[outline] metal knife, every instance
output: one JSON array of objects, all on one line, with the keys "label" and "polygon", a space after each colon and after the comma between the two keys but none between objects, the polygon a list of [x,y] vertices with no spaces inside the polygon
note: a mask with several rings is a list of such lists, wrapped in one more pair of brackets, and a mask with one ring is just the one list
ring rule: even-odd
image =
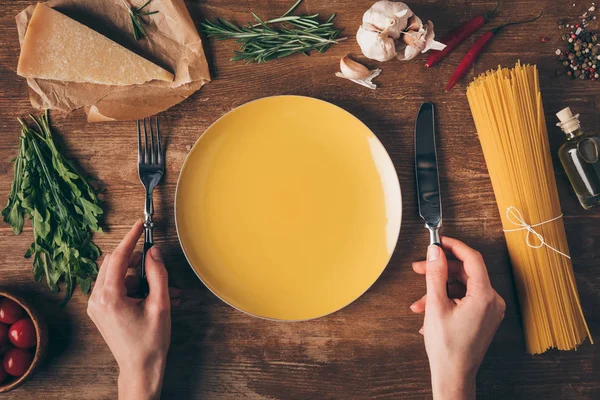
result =
[{"label": "metal knife", "polygon": [[430,233],[430,244],[440,245],[440,240],[439,231],[442,225],[442,214],[440,189],[435,141],[435,130],[434,107],[432,103],[427,102],[422,104],[417,116],[415,128],[415,165],[419,213]]}]

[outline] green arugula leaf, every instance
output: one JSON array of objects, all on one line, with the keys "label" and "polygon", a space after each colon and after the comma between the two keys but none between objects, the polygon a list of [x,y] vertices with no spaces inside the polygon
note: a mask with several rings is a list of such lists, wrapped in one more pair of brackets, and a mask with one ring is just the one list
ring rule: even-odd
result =
[{"label": "green arugula leaf", "polygon": [[12,228],[15,235],[19,235],[22,231],[24,224],[24,217],[23,210],[18,199],[10,200],[6,208],[2,210],[2,215],[5,222],[9,224]]},{"label": "green arugula leaf", "polygon": [[15,178],[12,183],[7,206],[3,209],[1,213],[4,220],[7,223],[11,226],[15,235],[19,235],[22,231],[24,223],[24,211],[21,202],[22,200],[19,195],[23,180],[24,155],[20,147],[19,153],[14,162],[14,176]]},{"label": "green arugula leaf", "polygon": [[63,284],[65,293],[63,304],[69,301],[77,284],[85,294],[89,293],[92,284],[98,273],[96,261],[101,252],[92,241],[92,232],[102,232],[97,218],[103,213],[100,202],[94,189],[72,163],[59,152],[53,140],[47,111],[43,116],[37,118],[30,115],[37,129],[32,129],[19,119],[22,129],[19,151],[14,163],[14,176],[6,207],[1,212],[4,219],[18,236],[22,231],[25,217],[29,218],[32,223],[34,240],[25,254],[26,258],[33,257],[33,276],[38,283],[45,278],[48,287],[56,293]]},{"label": "green arugula leaf", "polygon": [[32,243],[26,252],[24,256],[25,258],[29,258],[36,252],[35,247],[35,243]]},{"label": "green arugula leaf", "polygon": [[[46,219],[40,213],[37,209],[33,209],[33,217],[32,222],[35,235],[39,236],[42,238],[46,238],[50,232],[50,225]],[[47,211],[46,212],[46,218],[49,218]]]},{"label": "green arugula leaf", "polygon": [[91,285],[92,281],[91,279],[85,279],[77,278],[77,282],[81,290],[84,294],[88,294],[89,293],[91,289]]}]

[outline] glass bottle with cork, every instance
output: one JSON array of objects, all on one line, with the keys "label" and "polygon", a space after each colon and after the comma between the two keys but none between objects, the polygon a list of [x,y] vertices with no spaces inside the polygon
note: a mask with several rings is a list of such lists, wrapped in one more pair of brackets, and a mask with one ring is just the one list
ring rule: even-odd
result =
[{"label": "glass bottle with cork", "polygon": [[584,133],[581,129],[579,119],[579,114],[573,115],[568,106],[556,114],[560,122],[557,124],[567,136],[567,142],[562,145],[559,150],[559,157],[571,183],[581,204],[585,210],[600,206],[600,135],[596,135]]}]

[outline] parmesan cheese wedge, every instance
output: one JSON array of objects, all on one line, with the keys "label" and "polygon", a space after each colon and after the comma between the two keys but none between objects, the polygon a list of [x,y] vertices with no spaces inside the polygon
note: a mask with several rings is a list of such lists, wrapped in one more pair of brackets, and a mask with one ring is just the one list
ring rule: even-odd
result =
[{"label": "parmesan cheese wedge", "polygon": [[122,85],[142,84],[149,81],[156,80],[171,82],[174,78],[173,74],[127,49],[86,26],[43,4],[38,2],[30,21],[23,42],[17,70],[18,75],[28,78],[36,78],[95,84]]}]

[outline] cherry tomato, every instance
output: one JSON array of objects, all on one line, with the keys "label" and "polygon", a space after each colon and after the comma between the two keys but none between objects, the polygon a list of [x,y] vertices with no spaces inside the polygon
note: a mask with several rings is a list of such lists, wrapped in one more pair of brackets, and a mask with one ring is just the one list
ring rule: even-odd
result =
[{"label": "cherry tomato", "polygon": [[19,320],[22,316],[24,312],[23,308],[13,301],[7,298],[2,298],[0,301],[0,322],[7,324],[13,324]]},{"label": "cherry tomato", "polygon": [[7,374],[2,367],[1,369],[0,367],[0,383],[1,383],[6,379],[7,375]]},{"label": "cherry tomato", "polygon": [[4,357],[3,363],[3,367],[6,372],[10,375],[15,376],[20,376],[24,374],[27,370],[31,364],[33,360],[33,355],[29,350],[17,348],[13,348],[6,353]]},{"label": "cherry tomato", "polygon": [[36,344],[36,333],[34,325],[30,318],[23,318],[14,323],[10,328],[8,334],[11,343],[16,347],[25,349],[34,347]]},{"label": "cherry tomato", "polygon": [[7,325],[0,323],[0,348],[6,344],[8,340],[8,331],[9,329]]}]

